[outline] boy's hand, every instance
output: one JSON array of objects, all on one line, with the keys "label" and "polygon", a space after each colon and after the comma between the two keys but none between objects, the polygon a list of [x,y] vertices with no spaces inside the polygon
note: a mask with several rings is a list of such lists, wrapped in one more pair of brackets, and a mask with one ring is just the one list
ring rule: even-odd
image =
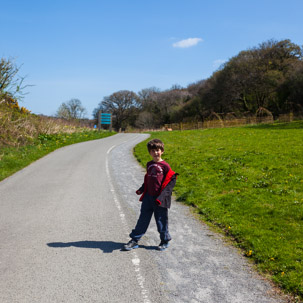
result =
[{"label": "boy's hand", "polygon": [[137,195],[141,195],[143,193],[139,190],[137,190],[136,193]]}]

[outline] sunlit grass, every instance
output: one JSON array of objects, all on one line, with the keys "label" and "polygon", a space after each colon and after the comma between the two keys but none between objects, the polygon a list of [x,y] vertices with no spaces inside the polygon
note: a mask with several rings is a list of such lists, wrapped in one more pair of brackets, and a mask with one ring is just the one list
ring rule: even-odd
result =
[{"label": "sunlit grass", "polygon": [[[151,133],[151,138],[159,138],[165,142],[165,151],[163,158],[169,162],[173,170],[180,174],[175,189],[177,200],[196,207],[202,219],[221,228],[228,235],[242,248],[245,255],[254,260],[260,270],[270,274],[275,282],[286,290],[303,297],[303,146],[303,122],[295,122],[288,124],[279,124],[232,128]],[[146,150],[146,141],[135,147],[135,154],[139,161],[144,165],[150,158]]]}]

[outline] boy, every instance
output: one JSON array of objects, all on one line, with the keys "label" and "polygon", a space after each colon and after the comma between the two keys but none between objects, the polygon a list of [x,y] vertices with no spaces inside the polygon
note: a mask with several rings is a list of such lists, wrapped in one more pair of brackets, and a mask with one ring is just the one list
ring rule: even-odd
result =
[{"label": "boy", "polygon": [[165,250],[169,246],[169,242],[171,239],[168,228],[168,210],[171,205],[171,196],[174,185],[175,187],[177,174],[170,168],[169,164],[162,160],[162,155],[164,151],[164,143],[158,139],[150,140],[147,145],[148,150],[153,160],[147,163],[147,171],[144,178],[144,182],[140,188],[135,192],[142,197],[138,200],[142,201],[140,216],[135,227],[130,234],[131,239],[128,243],[124,245],[123,249],[128,251],[139,247],[138,242],[145,233],[149,225],[152,215],[154,215],[161,241],[157,249],[161,251]]}]

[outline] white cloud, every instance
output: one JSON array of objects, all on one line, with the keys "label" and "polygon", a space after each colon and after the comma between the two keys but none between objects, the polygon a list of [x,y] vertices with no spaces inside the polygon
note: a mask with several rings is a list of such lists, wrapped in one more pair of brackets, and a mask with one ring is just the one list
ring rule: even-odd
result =
[{"label": "white cloud", "polygon": [[217,69],[218,68],[223,64],[228,61],[224,59],[218,59],[213,62],[213,67]]},{"label": "white cloud", "polygon": [[187,38],[189,39],[182,40],[177,42],[173,44],[173,47],[180,48],[186,48],[191,47],[196,45],[200,42],[203,42],[203,39],[199,38]]}]

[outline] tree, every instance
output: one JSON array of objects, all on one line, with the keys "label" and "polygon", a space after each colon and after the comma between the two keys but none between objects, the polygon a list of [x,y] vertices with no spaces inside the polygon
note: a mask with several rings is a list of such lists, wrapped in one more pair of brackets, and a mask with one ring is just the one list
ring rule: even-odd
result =
[{"label": "tree", "polygon": [[212,84],[210,89],[203,93],[203,103],[216,112],[243,112],[247,111],[254,113],[260,108],[266,108],[276,115],[280,112],[286,100],[279,97],[279,88],[285,81],[291,70],[301,62],[302,58],[302,51],[300,47],[292,43],[288,40],[278,41],[270,40],[261,44],[257,47],[241,52],[226,63],[222,67],[219,71],[215,72],[208,82]]},{"label": "tree", "polygon": [[303,61],[301,63],[293,68],[292,72],[288,75],[287,79],[280,88],[279,92],[279,96],[281,100],[286,100],[282,109],[281,112],[286,113],[292,112],[296,112],[302,114],[303,112]]},{"label": "tree", "polygon": [[183,90],[179,89],[171,89],[173,90],[169,90],[159,93],[161,94],[158,94],[156,99],[157,107],[159,110],[159,114],[161,118],[161,124],[164,124],[173,122],[172,120],[172,116],[175,115],[175,112],[180,110],[182,107],[184,103],[188,98],[188,93],[184,88]]},{"label": "tree", "polygon": [[62,103],[57,111],[56,116],[60,118],[69,119],[67,120],[76,119],[81,119],[85,118],[86,113],[86,109],[82,106],[81,101],[78,99],[72,99],[65,103]]},{"label": "tree", "polygon": [[113,117],[113,127],[117,130],[123,127],[127,127],[127,121],[134,125],[135,119],[138,113],[138,109],[140,106],[139,102],[139,98],[137,94],[131,91],[125,90],[120,91],[116,92],[109,96],[103,98],[103,101],[100,103],[98,108],[94,110],[95,115],[100,109],[103,112],[107,112],[112,113]]},{"label": "tree", "polygon": [[145,111],[141,112],[140,112],[136,120],[136,127],[140,128],[141,129],[150,129],[155,127],[155,123],[154,118],[152,113]]},{"label": "tree", "polygon": [[0,63],[0,98],[3,99],[8,100],[15,99],[13,100],[22,99],[22,98],[24,94],[23,90],[29,85],[23,85],[24,77],[18,76],[18,73],[21,67],[17,67],[14,63],[12,59],[9,59],[1,58]]},{"label": "tree", "polygon": [[[153,90],[149,89],[148,99],[147,97],[141,101],[143,105],[142,109],[153,114],[154,127],[159,127],[166,123],[171,123],[173,118],[179,110],[183,107],[184,103],[190,98],[189,92],[185,89],[181,89],[180,87],[176,88],[175,89],[175,85],[172,89],[160,92],[160,91]],[[142,95],[141,90],[140,95]],[[143,91],[146,92],[146,90]]]},{"label": "tree", "polygon": [[159,93],[160,93],[160,89],[155,87],[151,87],[149,88],[145,88],[138,92],[139,100],[140,104],[140,108],[143,110],[150,110],[153,106],[153,104],[155,100],[155,96]]}]

